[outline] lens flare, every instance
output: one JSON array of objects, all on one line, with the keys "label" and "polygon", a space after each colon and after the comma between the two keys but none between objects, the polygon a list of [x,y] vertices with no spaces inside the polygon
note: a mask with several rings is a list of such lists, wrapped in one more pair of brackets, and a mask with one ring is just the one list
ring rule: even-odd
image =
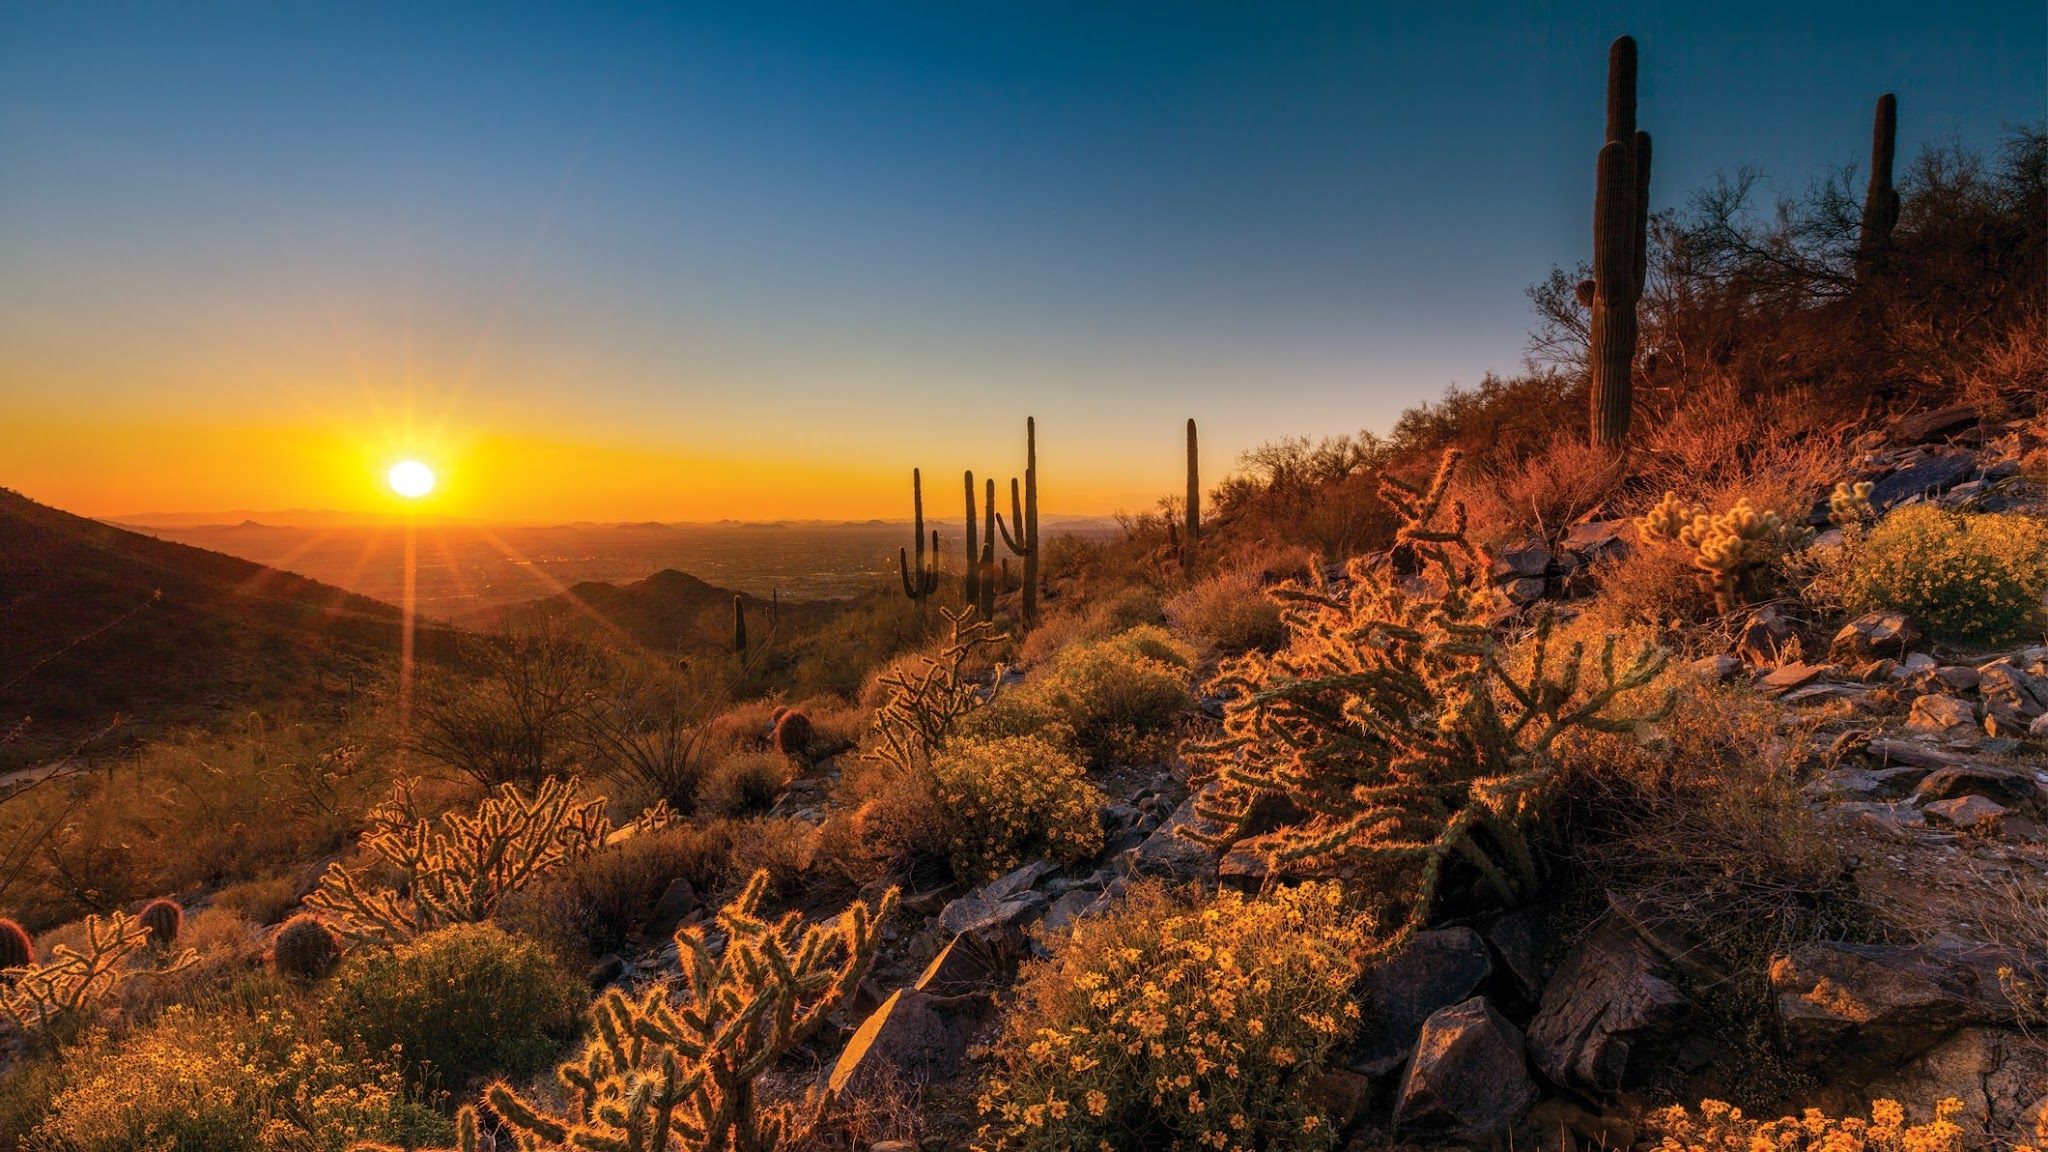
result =
[{"label": "lens flare", "polygon": [[408,499],[417,499],[425,496],[433,490],[436,480],[434,473],[428,466],[416,460],[406,460],[393,465],[386,476],[392,490],[399,495]]}]

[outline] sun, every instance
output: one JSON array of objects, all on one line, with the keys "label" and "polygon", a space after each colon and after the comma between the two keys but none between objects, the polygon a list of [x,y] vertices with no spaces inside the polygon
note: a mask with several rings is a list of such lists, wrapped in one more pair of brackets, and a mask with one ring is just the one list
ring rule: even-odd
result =
[{"label": "sun", "polygon": [[409,499],[417,499],[427,495],[435,488],[436,480],[434,472],[426,465],[416,460],[407,459],[394,464],[387,473],[387,481],[391,489],[400,496]]}]

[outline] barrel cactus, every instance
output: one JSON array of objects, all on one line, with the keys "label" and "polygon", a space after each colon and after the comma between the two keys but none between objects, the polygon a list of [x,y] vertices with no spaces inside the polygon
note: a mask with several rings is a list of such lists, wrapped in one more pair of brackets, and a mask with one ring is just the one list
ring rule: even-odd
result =
[{"label": "barrel cactus", "polygon": [[301,913],[287,922],[279,932],[273,944],[273,965],[279,973],[308,981],[318,980],[334,968],[340,958],[340,945],[334,934],[316,916]]},{"label": "barrel cactus", "polygon": [[183,912],[178,904],[168,899],[158,899],[152,901],[141,910],[137,919],[148,932],[152,947],[166,949],[175,944],[183,928]]},{"label": "barrel cactus", "polygon": [[32,939],[19,923],[9,918],[0,918],[0,969],[25,967],[34,963],[34,953]]},{"label": "barrel cactus", "polygon": [[794,760],[806,759],[813,737],[813,727],[807,716],[798,709],[787,709],[782,711],[775,724],[773,731],[774,746],[779,753]]}]

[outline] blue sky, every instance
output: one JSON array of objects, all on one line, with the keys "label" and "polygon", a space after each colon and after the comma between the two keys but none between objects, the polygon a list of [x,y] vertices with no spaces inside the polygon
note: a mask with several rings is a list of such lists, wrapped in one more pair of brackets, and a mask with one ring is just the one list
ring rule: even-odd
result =
[{"label": "blue sky", "polygon": [[[1066,511],[1101,511],[1173,489],[1180,419],[1196,415],[1218,457],[1278,435],[1386,427],[1402,407],[1521,361],[1530,281],[1586,255],[1607,43],[1625,31],[1641,42],[1641,124],[1657,138],[1653,204],[1668,207],[1736,164],[1761,164],[1784,191],[1865,156],[1874,97],[1898,92],[1902,158],[1939,139],[1983,148],[2048,110],[2048,8],[2012,4],[897,4],[592,5],[0,3],[0,388],[42,444],[106,421],[406,427],[389,437],[554,439],[713,469],[721,459],[786,460],[856,504],[907,467],[1009,469],[1023,415],[1040,416],[1048,470],[1071,478]],[[674,506],[580,474],[562,497],[595,515],[695,515],[717,486]],[[120,503],[110,487],[68,487],[58,458],[22,486]],[[243,507],[321,500],[284,489],[250,493]]]}]

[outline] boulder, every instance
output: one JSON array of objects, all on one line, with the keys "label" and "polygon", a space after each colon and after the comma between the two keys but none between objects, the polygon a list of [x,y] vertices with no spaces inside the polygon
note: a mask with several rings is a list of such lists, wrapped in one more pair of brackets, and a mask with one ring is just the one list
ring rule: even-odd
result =
[{"label": "boulder", "polygon": [[1769,974],[1780,1031],[1792,1059],[1808,1067],[1826,1065],[1839,1072],[1891,1068],[1918,1055],[1964,1025],[2010,1022],[2014,1010],[1999,988],[1996,971],[2002,957],[1990,948],[1971,952],[1927,946],[1861,945],[1817,941],[1802,945],[1773,960]]},{"label": "boulder", "polygon": [[1353,1124],[1369,1104],[1373,1091],[1373,1079],[1360,1073],[1341,1069],[1332,1069],[1320,1073],[1302,1085],[1301,1094],[1310,1105],[1324,1115],[1333,1131],[1341,1134]]},{"label": "boulder", "polygon": [[1591,559],[1596,558],[1609,551],[1627,547],[1624,533],[1630,524],[1626,518],[1590,521],[1574,525],[1567,530],[1560,542],[1561,547]]},{"label": "boulder", "polygon": [[1541,599],[1547,588],[1545,580],[1540,577],[1524,577],[1514,579],[1503,585],[1503,592],[1510,602],[1519,605],[1525,605]]},{"label": "boulder", "polygon": [[955,937],[967,935],[990,936],[1009,926],[1020,924],[1045,907],[1049,901],[1042,893],[1026,892],[1014,898],[992,901],[973,895],[961,897],[948,903],[940,913],[940,924],[945,933]]},{"label": "boulder", "polygon": [[1166,820],[1141,843],[1122,858],[1123,866],[1130,875],[1160,877],[1175,883],[1197,881],[1211,883],[1215,882],[1220,852],[1178,834],[1178,829],[1189,826],[1206,827],[1209,823],[1194,814],[1196,797],[1190,796],[1182,802]]},{"label": "boulder", "polygon": [[860,1025],[827,1075],[827,1089],[835,1095],[863,1094],[891,1084],[918,1083],[951,1077],[960,1070],[980,1005],[966,1003],[974,998],[937,996],[914,989],[897,989]]},{"label": "boulder", "polygon": [[1723,654],[1704,657],[1688,662],[1684,667],[1686,671],[1710,683],[1725,683],[1734,677],[1743,667],[1742,662],[1735,656]]},{"label": "boulder", "polygon": [[1518,577],[1543,577],[1554,559],[1552,552],[1541,540],[1532,537],[1503,548],[1497,556],[1492,569],[1493,577],[1498,581],[1506,581]]},{"label": "boulder", "polygon": [[1976,720],[1976,710],[1969,702],[1943,695],[1924,695],[1914,699],[1906,725],[1915,730],[1933,733],[1942,733],[1958,728],[1973,726]]},{"label": "boulder", "polygon": [[1915,790],[1914,797],[1921,805],[1973,795],[1988,798],[2004,806],[2039,815],[2043,809],[2042,788],[2031,773],[1983,764],[1942,768],[1930,773]]},{"label": "boulder", "polygon": [[[1952,1097],[1962,1100],[1965,1108],[1958,1120],[1966,1132],[1981,1132],[1997,1145],[2033,1143],[2035,1118],[2048,1103],[2048,1048],[2037,1036],[1986,1027],[1965,1027],[1903,1067],[1864,1087],[1865,1095],[1911,1102],[1927,1102]],[[1930,1117],[1916,1109],[1913,1119],[1923,1122]]]},{"label": "boulder", "polygon": [[1981,796],[1969,795],[1954,799],[1934,802],[1925,805],[1923,811],[1931,821],[1961,829],[1972,829],[1985,825],[1995,825],[1999,818],[2008,814],[2010,810]]},{"label": "boulder", "polygon": [[1537,1001],[1550,975],[1548,962],[1554,941],[1551,925],[1552,909],[1537,906],[1527,906],[1499,913],[1482,924],[1481,932],[1502,970],[1506,972],[1520,996],[1532,1004]]},{"label": "boulder", "polygon": [[2028,736],[2033,739],[2048,741],[2048,713],[2037,717],[2028,725]]},{"label": "boulder", "polygon": [[957,996],[988,992],[1013,970],[1017,958],[1014,949],[992,948],[972,938],[958,937],[946,944],[927,966],[914,984],[915,990],[937,996]]},{"label": "boulder", "polygon": [[1415,1054],[1403,1079],[1394,1113],[1395,1125],[1449,1129],[1462,1139],[1482,1141],[1505,1133],[1535,1103],[1538,1093],[1526,1067],[1523,1035],[1481,996],[1435,1011],[1423,1025]]},{"label": "boulder", "polygon": [[974,894],[984,901],[999,903],[1013,899],[1032,889],[1040,879],[1056,870],[1056,866],[1049,860],[1041,859],[1017,869],[985,885]]},{"label": "boulder", "polygon": [[1892,611],[1868,612],[1845,624],[1834,636],[1831,646],[1831,659],[1844,662],[1881,656],[1900,656],[1921,638],[1920,632],[1903,613]]},{"label": "boulder", "polygon": [[1820,677],[1824,671],[1822,667],[1799,661],[1794,661],[1778,667],[1757,681],[1757,689],[1772,695],[1781,695],[1811,683]]},{"label": "boulder", "polygon": [[1771,667],[1779,663],[1782,655],[1792,645],[1796,634],[1792,625],[1776,607],[1767,605],[1751,613],[1737,634],[1735,653],[1746,664],[1757,667]]},{"label": "boulder", "polygon": [[648,941],[664,940],[673,935],[685,917],[701,908],[701,902],[689,881],[680,877],[671,881],[649,911],[646,920],[640,929],[641,936]]},{"label": "boulder", "polygon": [[1874,508],[1884,510],[1917,496],[1930,495],[1945,491],[1968,478],[1976,468],[1975,456],[1968,452],[1942,452],[1924,455],[1878,481],[1868,499]]},{"label": "boulder", "polygon": [[1391,1072],[1409,1058],[1428,1018],[1438,1010],[1474,997],[1491,975],[1492,963],[1486,944],[1479,934],[1466,926],[1418,932],[1402,950],[1383,962],[1367,975],[1361,997],[1366,1003],[1367,1032],[1360,1056],[1352,1065],[1356,1071],[1376,1076]]},{"label": "boulder", "polygon": [[2020,668],[2007,657],[1978,667],[1978,690],[1989,705],[2001,705],[2028,721],[2048,712],[2048,679]]},{"label": "boulder", "polygon": [[1598,1096],[1608,1096],[1635,1085],[1659,1064],[1677,1043],[1677,1026],[1690,1010],[1690,1002],[1671,979],[1662,958],[1631,931],[1610,919],[1568,952],[1544,991],[1539,1011],[1528,1027],[1527,1042],[1536,1067],[1556,1084]]},{"label": "boulder", "polygon": [[1902,444],[1916,444],[1942,440],[1978,423],[1981,418],[1977,409],[1968,405],[1953,405],[1903,417],[1892,426],[1891,433],[1895,440]]}]

